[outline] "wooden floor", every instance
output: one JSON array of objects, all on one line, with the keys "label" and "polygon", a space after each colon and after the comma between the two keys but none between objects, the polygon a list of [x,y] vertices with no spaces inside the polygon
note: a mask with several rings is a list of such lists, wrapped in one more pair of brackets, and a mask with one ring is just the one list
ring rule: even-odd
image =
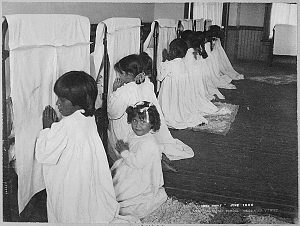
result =
[{"label": "wooden floor", "polygon": [[[165,186],[168,195],[209,204],[253,204],[255,208],[268,209],[276,214],[294,218],[298,209],[298,159],[297,126],[297,83],[278,86],[247,80],[247,77],[258,75],[288,74],[296,72],[296,68],[288,65],[270,68],[261,64],[245,63],[233,64],[237,70],[245,75],[246,79],[241,81],[236,81],[237,90],[220,90],[226,96],[226,102],[240,105],[239,110],[227,136],[183,130],[171,131],[173,135],[192,147],[195,153],[194,158],[172,162],[179,169],[178,173],[164,172]],[[47,221],[46,212],[46,194],[44,190],[31,200],[19,219],[14,213],[13,221],[36,221],[43,222]],[[16,195],[12,199],[11,207],[16,213]]]},{"label": "wooden floor", "polygon": [[173,161],[174,165],[179,169],[178,173],[165,172],[164,176],[167,193],[176,197],[195,200],[212,204],[252,204],[257,208],[270,211],[280,215],[294,217],[298,211],[298,157],[297,128],[297,83],[277,86],[264,83],[247,80],[249,76],[261,76],[261,72],[265,70],[265,75],[274,75],[274,73],[296,73],[295,67],[292,71],[290,67],[269,68],[261,64],[240,64],[235,66],[245,75],[246,79],[241,81],[236,81],[237,90],[221,90],[226,98],[226,102],[239,105],[239,110],[229,132],[226,136],[186,130],[175,130],[171,132],[174,137],[180,139],[193,148],[195,155],[192,159]]}]

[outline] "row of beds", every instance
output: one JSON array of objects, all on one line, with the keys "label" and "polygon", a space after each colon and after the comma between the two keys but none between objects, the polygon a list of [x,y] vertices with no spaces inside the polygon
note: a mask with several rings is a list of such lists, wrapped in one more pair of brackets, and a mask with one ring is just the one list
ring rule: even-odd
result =
[{"label": "row of beds", "polygon": [[[101,98],[101,105],[97,108],[95,116],[99,134],[103,141],[105,148],[107,147],[107,130],[108,126],[107,109],[107,98],[109,94],[113,79],[113,70],[109,70],[115,62],[124,56],[145,51],[149,53],[153,61],[153,77],[156,78],[157,72],[156,68],[161,58],[161,53],[163,48],[168,49],[169,43],[174,39],[180,36],[180,33],[185,30],[203,31],[208,30],[212,24],[212,20],[208,19],[199,19],[195,20],[189,19],[176,20],[166,19],[160,19],[156,20],[151,23],[143,23],[139,18],[130,18],[139,22],[140,43],[134,52],[129,53],[124,52],[122,56],[113,60],[109,59],[112,53],[108,43],[112,43],[112,34],[119,31],[114,31],[112,27],[116,28],[115,24],[124,22],[127,25],[120,30],[124,31],[132,29],[128,24],[128,18],[110,18],[98,24],[88,24],[90,29],[89,34],[90,63],[90,73],[100,85],[99,94]],[[12,185],[13,174],[17,172],[19,185],[20,179],[24,183],[27,177],[26,172],[22,172],[24,165],[31,171],[35,170],[31,166],[33,159],[28,162],[23,162],[21,167],[17,170],[18,166],[18,153],[24,153],[30,156],[34,156],[34,150],[22,150],[22,152],[12,151],[16,141],[18,141],[18,137],[15,137],[14,126],[14,100],[10,94],[10,64],[9,62],[11,51],[9,44],[9,39],[15,37],[9,33],[10,31],[10,26],[15,26],[11,21],[20,19],[22,22],[27,20],[38,21],[40,17],[49,17],[47,21],[51,22],[51,18],[57,20],[62,15],[56,14],[49,15],[11,15],[2,17],[2,98],[3,120],[3,131],[2,135],[3,145],[3,205],[4,221],[11,221],[11,210],[10,197],[13,190]],[[19,198],[18,202],[19,206],[19,213],[21,213],[30,199],[38,190],[32,192],[30,189],[30,194],[24,198],[20,198],[22,194],[26,193],[28,188],[24,188],[18,185],[18,189]],[[100,48],[102,57],[98,60],[96,50]],[[164,30],[168,30],[168,38],[163,37]],[[124,47],[122,45],[118,51],[122,51]],[[69,15],[76,17],[83,17],[76,15]],[[101,32],[101,38],[97,37]],[[41,27],[40,33],[44,32]],[[18,22],[16,26],[21,26]],[[148,42],[147,47],[144,42]],[[27,183],[32,183],[29,179]],[[36,46],[29,46],[30,47],[36,48]],[[38,35],[30,33],[29,35]],[[83,18],[87,21],[89,19]]]},{"label": "row of beds", "polygon": [[[150,23],[143,22],[138,18],[110,18],[103,21],[98,24],[90,24],[89,19],[78,15],[68,15],[72,20],[72,16],[76,20],[84,18],[85,26],[88,27],[83,35],[86,39],[89,57],[87,61],[90,73],[98,83],[100,104],[98,105],[95,116],[99,134],[101,137],[105,148],[107,149],[107,130],[108,126],[107,109],[107,98],[111,91],[113,81],[116,75],[112,69],[114,64],[124,56],[134,53],[147,52],[153,61],[152,70],[153,81],[156,85],[157,68],[158,64],[162,61],[162,50],[167,49],[171,41],[180,36],[181,32],[185,30],[202,31],[208,31],[213,21],[210,19],[184,19],[180,20],[168,19],[158,19]],[[64,21],[59,19],[66,14],[45,14],[41,15],[37,14],[25,15],[11,15],[2,17],[2,94],[3,128],[2,132],[3,150],[3,211],[4,221],[10,221],[11,217],[10,204],[10,196],[13,190],[12,185],[12,179],[16,172],[18,176],[18,184],[25,181],[25,188],[18,185],[19,203],[19,212],[20,214],[30,199],[39,189],[31,191],[31,180],[26,181],[31,175],[26,174],[35,170],[33,165],[34,152],[34,148],[29,150],[25,148],[20,151],[11,151],[15,145],[19,138],[15,136],[15,132],[13,128],[15,117],[13,113],[16,106],[10,92],[12,88],[10,82],[10,55],[13,55],[12,50],[9,45],[9,39],[15,38],[15,34],[8,34],[19,26],[24,26],[22,23],[27,20],[31,20],[32,25],[38,21],[42,25],[36,33],[32,33],[28,28],[27,40],[31,41],[30,36],[38,36],[43,33],[43,29],[48,29],[45,33],[49,33],[49,26],[55,26],[54,21]],[[126,32],[131,33],[134,29],[139,33],[133,49],[129,50],[122,45],[120,46],[114,45],[114,41],[120,30],[122,34],[121,39],[126,36]],[[23,162],[18,170],[18,160],[23,161],[22,155],[20,159],[17,153],[24,155],[32,156],[29,162]],[[274,41],[274,36],[279,34],[281,26],[275,26],[273,40],[274,50],[276,50],[278,41]],[[47,20],[42,21],[51,25],[44,27],[39,18],[47,17]],[[295,33],[294,28],[283,26],[285,30],[290,28]],[[14,25],[8,21],[18,21]],[[35,48],[38,46],[29,46],[28,48]],[[155,91],[157,95],[157,86],[155,85]],[[26,194],[25,198],[22,196],[22,194]],[[75,70],[73,67],[68,70]],[[129,26],[133,22],[134,26]],[[51,105],[56,105],[53,101]],[[69,32],[72,27],[67,29]],[[10,26],[14,26],[12,30]],[[13,41],[21,41],[17,39]],[[116,57],[116,53],[120,54]],[[54,81],[50,81],[52,85]],[[291,47],[292,50],[296,48]]]}]

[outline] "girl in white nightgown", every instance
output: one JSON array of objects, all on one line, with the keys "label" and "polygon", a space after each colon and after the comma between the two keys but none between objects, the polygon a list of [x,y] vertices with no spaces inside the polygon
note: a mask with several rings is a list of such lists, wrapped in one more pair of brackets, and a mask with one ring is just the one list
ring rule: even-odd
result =
[{"label": "girl in white nightgown", "polygon": [[206,115],[218,114],[218,115],[230,113],[229,109],[225,108],[219,108],[210,101],[217,97],[220,99],[224,99],[224,97],[213,83],[211,79],[210,72],[204,58],[208,56],[207,55],[204,49],[204,40],[200,39],[192,33],[192,34],[186,37],[186,42],[190,48],[188,49],[186,54],[184,58],[183,58],[189,72],[189,77],[192,82],[191,83],[194,87],[196,97],[196,101],[194,105],[197,106],[199,111]]},{"label": "girl in white nightgown", "polygon": [[[184,59],[190,74],[199,93],[203,96],[203,95],[210,101],[215,99],[216,97],[220,99],[226,99],[220,92],[214,82],[212,78],[212,70],[207,63],[205,59],[208,57],[207,53],[205,50],[205,41],[204,37],[201,32],[191,32],[187,35],[183,36],[185,41],[189,47],[185,56]],[[206,102],[209,104],[206,104],[208,108],[207,110],[211,110],[207,113],[212,113],[216,111],[216,107],[210,103]]]},{"label": "girl in white nightgown", "polygon": [[[131,127],[127,122],[127,115],[126,111],[127,107],[132,105],[140,101],[149,101],[155,105],[160,115],[161,123],[160,130],[155,133],[154,136],[160,147],[161,152],[165,154],[168,159],[173,160],[177,160],[194,157],[194,151],[180,140],[173,138],[167,126],[159,104],[154,92],[154,85],[147,76],[145,78],[142,61],[140,55],[132,54],[123,58],[115,64],[115,69],[118,73],[118,77],[113,84],[113,91],[108,100],[108,106],[109,128],[108,135],[110,147],[109,153],[114,160],[116,160],[121,157],[115,148],[117,140],[122,140],[126,141],[128,134],[132,131]],[[138,81],[138,85],[136,81]]]},{"label": "girl in white nightgown", "polygon": [[237,72],[232,66],[225,51],[224,50],[221,44],[221,40],[224,39],[224,33],[219,25],[212,25],[206,33],[207,39],[211,40],[212,46],[213,44],[213,49],[211,53],[215,59],[217,59],[219,63],[219,67],[221,74],[221,76],[226,75],[224,76],[228,76],[233,80],[239,80],[244,79],[244,75]]},{"label": "girl in white nightgown", "polygon": [[111,174],[109,168],[106,154],[101,140],[98,134],[94,114],[95,108],[94,106],[97,95],[97,88],[95,80],[89,75],[82,71],[72,71],[64,74],[57,80],[54,87],[54,91],[58,97],[57,103],[59,111],[63,117],[59,122],[54,109],[48,105],[43,112],[43,129],[40,133],[36,143],[35,155],[38,162],[43,163],[43,172],[47,195],[47,206],[48,222],[53,223],[88,223],[139,222],[139,219],[129,216],[123,217],[118,215],[120,207],[116,199]]},{"label": "girl in white nightgown", "polygon": [[192,59],[186,57],[188,47],[186,43],[183,39],[179,38],[172,41],[169,48],[169,60],[162,62],[159,68],[157,78],[161,83],[158,99],[167,124],[169,127],[177,129],[184,129],[190,127],[194,127],[202,124],[206,124],[209,122],[202,116],[216,113],[219,109],[209,100],[207,92],[207,83],[203,81],[205,80],[204,72],[192,55]]},{"label": "girl in white nightgown", "polygon": [[133,106],[129,106],[126,111],[128,124],[131,124],[132,132],[128,134],[127,142],[120,140],[117,141],[116,148],[122,157],[115,162],[111,169],[113,176],[113,182],[117,200],[120,204],[120,213],[123,215],[132,215],[139,218],[145,217],[159,207],[167,199],[167,195],[163,187],[164,182],[161,164],[161,154],[159,146],[153,134],[160,128],[160,117],[155,105],[146,101],[142,101]]}]

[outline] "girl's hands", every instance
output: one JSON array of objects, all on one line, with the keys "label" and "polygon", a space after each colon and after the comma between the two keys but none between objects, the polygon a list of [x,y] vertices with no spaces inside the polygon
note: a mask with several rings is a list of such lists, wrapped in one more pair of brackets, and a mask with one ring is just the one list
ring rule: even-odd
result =
[{"label": "girl's hands", "polygon": [[138,74],[135,78],[135,80],[136,84],[140,84],[144,82],[145,80],[145,73],[142,73]]},{"label": "girl's hands", "polygon": [[163,49],[162,54],[162,62],[166,62],[164,61],[169,60],[170,56],[169,58],[169,54],[167,50],[168,49]]},{"label": "girl's hands", "polygon": [[58,121],[58,118],[56,113],[54,109],[49,105],[47,106],[46,106],[43,112],[42,121],[43,119],[43,126],[44,130],[46,128],[50,128],[53,123]]},{"label": "girl's hands", "polygon": [[129,146],[127,142],[125,142],[122,140],[117,140],[116,146],[116,150],[121,154],[123,151],[128,150],[129,150]]},{"label": "girl's hands", "polygon": [[113,84],[113,91],[115,91],[125,83],[120,79],[122,78],[116,78]]}]

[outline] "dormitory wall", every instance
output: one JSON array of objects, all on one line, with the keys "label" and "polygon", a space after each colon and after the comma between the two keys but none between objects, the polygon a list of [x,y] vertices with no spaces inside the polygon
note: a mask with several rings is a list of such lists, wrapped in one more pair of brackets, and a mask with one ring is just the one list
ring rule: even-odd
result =
[{"label": "dormitory wall", "polygon": [[135,17],[139,18],[144,22],[152,22],[154,17],[154,3],[115,3],[93,2],[2,2],[2,15],[15,14],[75,14],[85,16],[89,18],[91,24],[96,24],[108,18],[115,17]]},{"label": "dormitory wall", "polygon": [[15,14],[44,14],[48,13],[59,14],[65,13],[66,14],[76,14],[88,17],[90,20],[91,24],[96,24],[108,18],[113,17],[135,17],[139,18],[144,22],[151,22],[156,19],[161,18],[182,19],[184,14],[184,3],[122,3],[87,2],[2,2],[2,15]]},{"label": "dormitory wall", "polygon": [[263,39],[265,10],[266,4],[264,3],[230,3],[229,11],[228,28],[226,47],[226,52],[228,56],[231,61],[244,60],[254,60],[267,61],[269,56],[269,42],[262,42]]},{"label": "dormitory wall", "polygon": [[154,12],[154,19],[164,18],[173,19],[183,19],[184,17],[184,3],[155,3]]},{"label": "dormitory wall", "polygon": [[[264,23],[264,18],[265,4],[263,3],[230,3],[230,11],[229,22],[229,26],[234,26],[238,25],[243,26],[252,26],[263,27]],[[240,11],[239,14],[239,19],[238,16],[238,10]]]}]

